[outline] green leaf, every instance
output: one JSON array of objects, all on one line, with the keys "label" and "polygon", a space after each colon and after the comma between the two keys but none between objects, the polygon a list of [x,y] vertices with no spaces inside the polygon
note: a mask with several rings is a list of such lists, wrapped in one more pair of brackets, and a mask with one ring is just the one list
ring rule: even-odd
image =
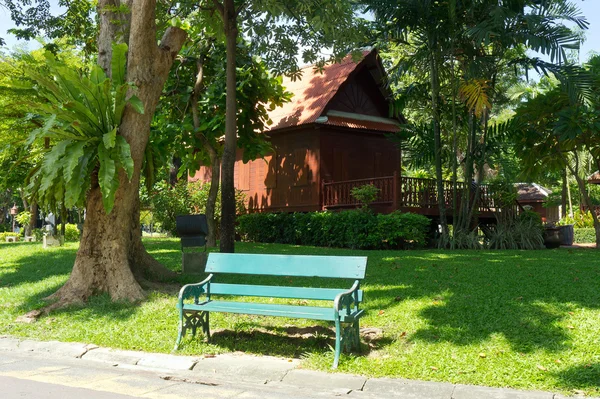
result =
[{"label": "green leaf", "polygon": [[123,43],[117,44],[113,42],[112,49],[112,58],[111,62],[113,87],[119,86],[125,83],[126,64],[127,60],[126,54],[128,49],[127,44]]},{"label": "green leaf", "polygon": [[116,152],[117,158],[121,166],[125,171],[127,175],[129,180],[131,180],[133,173],[134,166],[134,162],[131,156],[130,146],[122,136],[117,136],[116,141]]},{"label": "green leaf", "polygon": [[129,98],[128,103],[133,107],[136,112],[140,114],[144,114],[144,106],[143,102],[136,96],[134,95]]},{"label": "green leaf", "polygon": [[129,87],[128,85],[123,85],[116,87],[115,91],[114,100],[114,122],[115,126],[119,126],[121,121],[124,110],[126,103],[125,97],[126,98],[127,91]]},{"label": "green leaf", "polygon": [[36,129],[32,131],[26,142],[27,146],[31,145],[36,138],[42,138],[46,136],[48,132],[54,125],[56,121],[57,115],[53,114],[49,116],[44,125],[41,129]]},{"label": "green leaf", "polygon": [[114,147],[115,145],[116,136],[117,132],[117,128],[115,127],[114,129],[109,132],[104,134],[103,137],[103,143],[105,148],[110,149]]},{"label": "green leaf", "polygon": [[104,207],[107,214],[111,212],[114,205],[115,194],[118,187],[118,177],[116,173],[115,161],[110,156],[109,152],[105,149],[103,145],[98,146],[98,157],[100,164],[98,178]]},{"label": "green leaf", "polygon": [[65,152],[67,147],[73,142],[69,140],[63,140],[53,147],[50,151],[45,154],[41,170],[42,176],[39,190],[43,193],[49,190],[54,184],[63,166]]},{"label": "green leaf", "polygon": [[95,149],[90,148],[88,147],[76,166],[72,174],[72,178],[68,180],[65,189],[65,206],[68,208],[75,206],[82,198],[89,184],[86,184],[90,174],[89,167],[90,160],[95,154]]},{"label": "green leaf", "polygon": [[94,65],[91,70],[90,73],[90,79],[93,83],[97,85],[103,83],[107,78],[107,77],[104,71],[100,66],[96,65]]},{"label": "green leaf", "polygon": [[80,159],[84,153],[84,149],[87,144],[85,141],[79,141],[67,147],[66,154],[66,160],[64,168],[64,174],[65,180],[68,184],[73,177],[74,173],[77,169]]}]

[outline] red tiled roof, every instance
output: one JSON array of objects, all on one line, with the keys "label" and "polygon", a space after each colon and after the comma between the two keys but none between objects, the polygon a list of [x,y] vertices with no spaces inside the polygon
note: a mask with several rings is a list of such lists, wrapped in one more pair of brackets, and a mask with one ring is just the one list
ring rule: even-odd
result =
[{"label": "red tiled roof", "polygon": [[589,184],[600,184],[600,171],[597,171],[590,175],[587,180]]},{"label": "red tiled roof", "polygon": [[[287,77],[283,78],[283,85],[286,90],[295,94],[289,102],[268,113],[273,123],[269,128],[270,131],[314,122],[322,113],[324,108],[337,92],[341,85],[356,68],[360,64],[352,61],[352,56],[348,56],[342,62],[325,66],[322,73],[310,66],[303,68],[301,78],[294,81]],[[367,56],[371,51],[364,51],[363,57]]]},{"label": "red tiled roof", "polygon": [[345,127],[361,129],[373,130],[394,133],[399,131],[399,127],[390,123],[362,120],[353,119],[348,117],[332,116],[327,116],[327,121],[323,124]]},{"label": "red tiled roof", "polygon": [[552,192],[548,189],[535,183],[515,183],[518,193],[518,201],[545,201]]}]

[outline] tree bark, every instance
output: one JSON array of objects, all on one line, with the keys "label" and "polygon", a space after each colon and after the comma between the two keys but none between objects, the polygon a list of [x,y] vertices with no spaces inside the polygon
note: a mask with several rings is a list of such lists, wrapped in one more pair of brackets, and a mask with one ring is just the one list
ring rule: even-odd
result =
[{"label": "tree bark", "polygon": [[[205,212],[208,227],[207,244],[208,247],[216,247],[216,231],[215,211],[220,181],[220,160],[216,149],[213,145],[202,132],[197,132],[198,136],[202,141],[204,150],[208,153],[211,164],[211,182]],[[204,83],[204,65],[206,54],[201,54],[197,62],[197,70],[196,79],[191,99],[192,118],[195,130],[199,129],[201,124],[200,120],[198,107],[199,95]]]},{"label": "tree bark", "polygon": [[[96,171],[92,179],[92,186],[87,196],[86,211],[83,233],[73,269],[68,281],[50,298],[58,301],[45,310],[87,300],[93,294],[107,292],[113,300],[137,301],[144,297],[144,293],[136,278],[149,274],[164,275],[168,272],[148,255],[142,244],[139,217],[139,188],[141,167],[150,132],[150,123],[173,61],[186,39],[186,33],[178,28],[169,28],[163,36],[160,46],[156,45],[155,0],[126,1],[131,12],[127,19],[131,21],[130,26],[121,29],[129,30],[129,47],[127,63],[127,80],[136,84],[135,93],[144,104],[144,114],[138,114],[129,106],[125,110],[119,132],[130,145],[134,168],[132,179],[128,180],[123,170],[119,171],[119,185],[115,198],[115,206],[109,215],[104,209]],[[99,53],[107,52],[112,43],[107,37],[100,34]],[[101,32],[106,28],[106,21],[101,18]],[[109,1],[101,0],[98,7],[105,6]]]},{"label": "tree bark", "polygon": [[36,225],[38,217],[38,206],[36,202],[35,201],[30,204],[30,211],[31,215],[28,226],[29,230],[29,235],[32,235],[34,230],[36,227]]},{"label": "tree bark", "polygon": [[174,186],[179,182],[178,173],[181,166],[182,162],[181,158],[177,156],[173,156],[172,160],[172,164],[169,173],[169,182],[170,186]]},{"label": "tree bark", "polygon": [[223,0],[222,13],[226,42],[226,107],[225,140],[222,158],[221,193],[221,213],[220,252],[231,253],[235,251],[235,228],[236,210],[234,176],[234,170],[236,157],[237,127],[236,77],[236,50],[238,30],[237,23],[237,14],[233,0]]}]

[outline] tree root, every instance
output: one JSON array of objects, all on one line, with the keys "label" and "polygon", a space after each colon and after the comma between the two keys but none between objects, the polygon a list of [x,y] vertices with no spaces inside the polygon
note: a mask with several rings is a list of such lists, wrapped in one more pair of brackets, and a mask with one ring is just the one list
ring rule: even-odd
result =
[{"label": "tree root", "polygon": [[142,247],[139,251],[136,261],[132,267],[132,271],[137,280],[141,283],[145,280],[156,281],[160,282],[165,281],[169,281],[175,279],[178,275],[177,273],[167,268],[153,257]]}]

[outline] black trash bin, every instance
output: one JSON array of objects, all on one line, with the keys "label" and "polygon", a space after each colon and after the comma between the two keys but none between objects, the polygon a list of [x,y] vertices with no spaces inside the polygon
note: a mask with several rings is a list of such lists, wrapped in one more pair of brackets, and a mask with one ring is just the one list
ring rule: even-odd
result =
[{"label": "black trash bin", "polygon": [[[206,249],[206,237],[208,233],[208,229],[206,216],[202,214],[196,215],[182,215],[176,216],[176,228],[181,241],[182,259],[182,271],[186,274],[203,274],[207,258]],[[199,253],[198,249],[204,250]]]},{"label": "black trash bin", "polygon": [[568,246],[572,246],[574,241],[574,225],[570,224],[571,225],[563,225],[559,226],[559,230],[561,239],[561,245]]}]

